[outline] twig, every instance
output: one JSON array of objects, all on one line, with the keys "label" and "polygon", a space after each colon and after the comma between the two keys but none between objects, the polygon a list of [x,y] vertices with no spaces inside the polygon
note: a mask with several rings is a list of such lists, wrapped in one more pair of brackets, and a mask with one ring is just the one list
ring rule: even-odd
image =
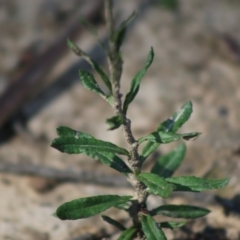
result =
[{"label": "twig", "polygon": [[101,185],[105,186],[128,187],[130,186],[124,177],[113,175],[108,175],[103,172],[94,172],[80,169],[68,170],[61,170],[54,168],[46,166],[29,163],[25,164],[21,163],[11,163],[2,161],[4,162],[0,162],[0,173],[8,173],[20,175],[45,177],[44,178],[57,180],[63,182],[79,182],[83,183]]},{"label": "twig", "polygon": [[[120,116],[123,120],[122,128],[127,142],[129,147],[130,156],[128,160],[128,164],[133,172],[132,174],[128,174],[128,180],[135,189],[135,192],[137,200],[132,202],[131,210],[129,209],[130,214],[134,224],[136,227],[140,225],[139,212],[141,207],[145,207],[148,194],[146,190],[146,186],[137,179],[135,175],[140,172],[140,161],[138,151],[138,144],[133,135],[131,129],[131,123],[124,112],[123,112],[121,99],[122,95],[120,92],[120,80],[122,72],[122,62],[121,55],[119,51],[115,37],[114,22],[112,14],[112,0],[105,0],[105,15],[107,28],[109,36],[109,44],[108,61],[110,74],[110,78],[112,85],[112,92],[114,99],[114,106],[116,114]],[[142,239],[141,234],[138,238]]]}]

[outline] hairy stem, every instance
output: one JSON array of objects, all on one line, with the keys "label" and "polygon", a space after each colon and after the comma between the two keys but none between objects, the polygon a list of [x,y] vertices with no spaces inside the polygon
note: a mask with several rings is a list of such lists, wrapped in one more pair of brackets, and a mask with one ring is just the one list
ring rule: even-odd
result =
[{"label": "hairy stem", "polygon": [[133,205],[130,213],[132,218],[135,225],[139,225],[140,221],[139,220],[138,214],[141,209],[141,206],[145,204],[148,194],[147,194],[145,185],[136,178],[135,174],[139,173],[141,169],[139,156],[138,151],[138,146],[137,142],[134,137],[131,130],[131,122],[126,116],[123,112],[122,107],[122,101],[121,99],[122,95],[120,91],[120,80],[122,72],[122,62],[121,55],[117,47],[114,34],[114,22],[112,14],[112,0],[105,0],[105,11],[106,23],[108,31],[109,37],[109,43],[108,62],[110,74],[110,78],[112,85],[112,92],[114,99],[114,106],[116,114],[120,116],[124,119],[122,127],[130,152],[130,156],[128,160],[128,164],[133,172],[133,174],[129,174],[129,181],[135,189],[137,200],[133,202]]}]

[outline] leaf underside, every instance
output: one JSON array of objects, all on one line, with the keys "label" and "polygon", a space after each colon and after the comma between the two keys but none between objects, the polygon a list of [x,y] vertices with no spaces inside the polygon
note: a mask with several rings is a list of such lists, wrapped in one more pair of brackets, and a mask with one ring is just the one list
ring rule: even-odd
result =
[{"label": "leaf underside", "polygon": [[210,213],[210,210],[203,208],[193,206],[185,205],[164,205],[150,211],[151,216],[160,215],[171,217],[174,218],[181,218],[192,219],[202,217]]}]

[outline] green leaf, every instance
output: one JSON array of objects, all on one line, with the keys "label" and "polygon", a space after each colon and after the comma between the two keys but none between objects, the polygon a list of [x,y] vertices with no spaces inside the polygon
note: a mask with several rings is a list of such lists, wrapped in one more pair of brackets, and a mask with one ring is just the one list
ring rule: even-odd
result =
[{"label": "green leaf", "polygon": [[128,212],[129,209],[131,205],[131,202],[126,202],[128,203],[122,203],[115,206],[115,208],[120,209],[118,210],[123,210],[127,212]]},{"label": "green leaf", "polygon": [[127,229],[122,225],[122,224],[115,220],[105,215],[103,215],[101,216],[104,221],[114,226],[120,230],[123,231]]},{"label": "green leaf", "polygon": [[200,135],[200,133],[196,132],[180,134],[172,132],[166,132],[159,131],[151,133],[150,134],[144,137],[141,137],[138,141],[139,145],[140,144],[146,140],[158,143],[162,143],[163,144],[168,143],[182,139],[187,140],[191,139],[192,138],[194,139]]},{"label": "green leaf", "polygon": [[58,127],[57,131],[59,138],[54,139],[51,146],[62,152],[73,154],[81,153],[100,161],[104,164],[126,175],[131,172],[131,171],[124,161],[114,153],[127,155],[126,150],[119,147],[111,143],[101,141],[94,138],[89,134],[84,133],[73,130],[67,127]]},{"label": "green leaf", "polygon": [[[158,126],[157,131],[152,134],[156,135],[154,134],[159,135],[155,133],[158,132],[164,132],[166,133],[171,132],[170,135],[165,134],[165,136],[162,140],[163,141],[171,140],[171,137],[175,138],[182,138],[186,140],[197,137],[200,133],[192,133],[188,136],[184,136],[180,137],[181,136],[176,136],[174,137],[174,133],[190,118],[192,111],[192,103],[190,102],[186,102],[178,111],[173,114],[173,116],[162,123]],[[150,136],[150,138],[144,147],[140,156],[141,163],[143,163],[148,156],[157,149],[162,142],[160,141],[161,142],[154,140],[152,141]],[[141,141],[141,142],[146,140],[144,136],[137,141]],[[159,134],[163,136],[164,134]],[[154,139],[154,135],[152,138]]]},{"label": "green leaf", "polygon": [[106,120],[106,122],[109,126],[109,129],[107,130],[113,130],[118,128],[122,125],[123,121],[123,118],[119,116],[113,116],[113,117]]},{"label": "green leaf", "polygon": [[147,186],[147,190],[150,194],[151,193],[162,196],[164,198],[169,197],[173,191],[174,190],[174,186],[173,185],[168,183],[162,178],[155,174],[151,173],[142,173],[138,175],[137,178]]},{"label": "green leaf", "polygon": [[167,240],[167,239],[164,233],[161,229],[159,229],[156,223],[153,218],[149,215],[143,215],[142,218],[141,223],[142,221],[142,228],[145,235],[147,239],[148,240]]},{"label": "green leaf", "polygon": [[71,154],[86,153],[84,154],[88,155],[88,152],[102,152],[119,154],[129,156],[129,154],[127,150],[123,148],[119,147],[112,143],[103,141],[102,140],[98,140],[91,136],[91,135],[80,132],[73,130],[72,130],[75,135],[69,135],[71,130],[68,130],[68,133],[65,135],[62,131],[64,130],[60,130],[61,134],[58,138],[54,139],[51,146],[59,150],[59,151]]},{"label": "green leaf", "polygon": [[126,96],[123,106],[123,111],[126,115],[129,104],[133,101],[139,90],[140,85],[141,81],[141,80],[145,74],[147,70],[151,64],[153,60],[154,56],[154,52],[152,46],[148,55],[147,60],[143,69],[138,72],[133,79],[131,83],[130,91],[129,92]]},{"label": "green leaf", "polygon": [[80,70],[79,72],[79,76],[81,80],[82,84],[86,89],[97,93],[101,96],[105,98],[106,97],[108,97],[105,94],[100,88],[93,76],[93,75],[88,72],[84,70]]},{"label": "green leaf", "polygon": [[83,136],[87,138],[94,138],[89,134],[77,131],[65,126],[61,126],[57,128],[57,135],[60,137],[75,137],[80,138],[78,137]]},{"label": "green leaf", "polygon": [[210,211],[210,210],[203,208],[193,206],[183,205],[164,205],[154,209],[149,213],[153,216],[157,215],[161,215],[170,217],[175,218],[181,218],[192,219],[205,216],[206,215],[211,212]]},{"label": "green leaf", "polygon": [[117,240],[132,240],[134,236],[138,230],[139,229],[133,228],[135,227],[131,227],[127,229],[123,232],[122,233]]},{"label": "green leaf", "polygon": [[140,156],[141,166],[143,163],[149,155],[153,152],[159,147],[160,143],[152,142],[153,141],[148,141],[143,148],[143,149]]},{"label": "green leaf", "polygon": [[185,222],[165,222],[157,223],[158,227],[161,228],[168,228],[173,230],[174,229],[184,227],[182,226],[186,225],[187,221],[183,221]]},{"label": "green leaf", "polygon": [[127,27],[136,16],[136,13],[135,12],[131,14],[127,19],[122,22],[114,34],[114,39],[116,43],[117,48],[117,52],[118,52],[122,44],[126,34]]},{"label": "green leaf", "polygon": [[185,103],[178,111],[173,114],[171,118],[168,119],[159,125],[157,130],[159,131],[170,132],[175,132],[180,128],[181,128],[183,124],[187,122],[191,115],[193,110],[192,109],[192,104],[190,100],[189,102]]},{"label": "green leaf", "polygon": [[172,175],[181,164],[185,156],[186,151],[186,147],[185,144],[180,144],[182,145],[177,146],[173,151],[161,157],[156,163],[151,170],[151,173],[154,173],[160,176],[161,177],[166,178],[172,176]]},{"label": "green leaf", "polygon": [[107,195],[101,195],[103,196],[98,196],[83,198],[77,199],[63,204],[59,207],[57,209],[55,215],[62,220],[74,220],[78,219],[87,218],[98,214],[120,203],[123,203],[128,201],[133,197],[129,196]]},{"label": "green leaf", "polygon": [[174,191],[181,191],[200,192],[206,190],[217,189],[221,188],[227,185],[230,179],[230,178],[221,179],[215,180],[217,179],[206,179],[200,178],[193,176],[182,176],[180,177],[173,177],[164,179],[166,180],[166,181],[175,185]]},{"label": "green leaf", "polygon": [[99,75],[105,84],[108,88],[111,93],[111,83],[108,77],[101,67],[86,53],[81,49],[74,43],[69,39],[68,38],[67,43],[68,47],[77,55],[80,56],[86,60],[91,66]]}]

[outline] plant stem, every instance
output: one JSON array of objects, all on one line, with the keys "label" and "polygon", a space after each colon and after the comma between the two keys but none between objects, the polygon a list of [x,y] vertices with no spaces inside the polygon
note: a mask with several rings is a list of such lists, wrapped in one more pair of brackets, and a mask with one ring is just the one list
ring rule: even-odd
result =
[{"label": "plant stem", "polygon": [[133,205],[131,209],[131,216],[135,225],[139,225],[140,223],[138,214],[140,210],[143,205],[145,206],[146,200],[148,196],[145,185],[138,180],[135,175],[139,173],[141,169],[139,156],[138,151],[138,144],[133,135],[131,129],[131,122],[126,116],[123,112],[122,107],[122,101],[121,99],[122,95],[120,92],[120,80],[122,72],[122,63],[121,55],[117,47],[115,38],[114,33],[114,22],[112,13],[112,9],[113,5],[112,0],[105,0],[105,11],[106,23],[108,31],[109,37],[109,43],[108,62],[110,74],[110,78],[112,85],[112,92],[114,99],[114,106],[116,114],[120,116],[124,120],[122,126],[123,132],[129,147],[130,155],[128,163],[134,174],[129,174],[128,179],[129,181],[135,189],[137,201],[132,201]]}]

